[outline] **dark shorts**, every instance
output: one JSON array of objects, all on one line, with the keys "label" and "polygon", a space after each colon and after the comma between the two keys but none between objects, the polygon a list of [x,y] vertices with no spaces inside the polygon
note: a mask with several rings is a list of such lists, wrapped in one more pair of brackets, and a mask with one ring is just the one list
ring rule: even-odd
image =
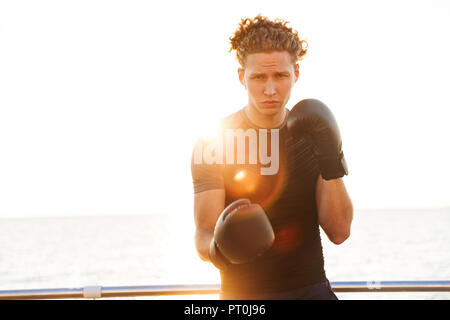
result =
[{"label": "dark shorts", "polygon": [[337,296],[334,293],[328,280],[318,283],[292,290],[280,292],[270,293],[242,294],[231,294],[223,292],[220,293],[220,299],[223,300],[338,300]]}]

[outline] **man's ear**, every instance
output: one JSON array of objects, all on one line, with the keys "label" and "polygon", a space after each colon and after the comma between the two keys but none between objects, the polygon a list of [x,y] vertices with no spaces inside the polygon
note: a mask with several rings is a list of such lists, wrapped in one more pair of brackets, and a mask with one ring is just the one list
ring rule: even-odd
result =
[{"label": "man's ear", "polygon": [[243,86],[244,86],[246,90],[247,88],[245,77],[245,69],[240,67],[239,69],[238,67],[238,72],[239,80]]},{"label": "man's ear", "polygon": [[299,65],[297,62],[295,66],[294,73],[295,78],[294,82],[298,82],[297,81],[299,77]]}]

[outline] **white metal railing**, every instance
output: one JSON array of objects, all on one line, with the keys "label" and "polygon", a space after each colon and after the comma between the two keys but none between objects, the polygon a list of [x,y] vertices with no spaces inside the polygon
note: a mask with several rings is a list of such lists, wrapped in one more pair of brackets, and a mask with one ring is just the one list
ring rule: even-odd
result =
[{"label": "white metal railing", "polygon": [[[79,288],[32,289],[16,290],[0,290],[0,300],[13,299],[13,300],[36,299],[67,299],[84,298],[93,299],[111,297],[161,296],[174,295],[195,295],[220,294],[220,285],[214,284],[205,284],[203,285],[162,285],[140,286],[120,286],[112,287],[90,286]],[[450,292],[450,281],[363,281],[359,282],[330,282],[332,288],[334,292]]]}]

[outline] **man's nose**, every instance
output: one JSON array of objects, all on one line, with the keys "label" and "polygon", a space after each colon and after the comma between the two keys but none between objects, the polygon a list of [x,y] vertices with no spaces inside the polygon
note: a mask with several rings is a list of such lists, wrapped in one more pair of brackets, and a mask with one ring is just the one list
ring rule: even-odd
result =
[{"label": "man's nose", "polygon": [[274,84],[272,80],[270,79],[268,79],[265,85],[264,92],[265,95],[267,95],[271,96],[275,94],[276,93]]}]

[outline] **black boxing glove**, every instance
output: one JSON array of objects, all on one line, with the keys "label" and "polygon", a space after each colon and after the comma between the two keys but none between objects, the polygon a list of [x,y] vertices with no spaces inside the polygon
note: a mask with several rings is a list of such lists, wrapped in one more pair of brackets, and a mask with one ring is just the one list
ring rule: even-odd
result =
[{"label": "black boxing glove", "polygon": [[318,100],[314,99],[305,99],[296,104],[289,113],[286,126],[289,132],[294,139],[298,139],[303,136],[308,136],[311,140],[315,154],[319,162],[320,171],[323,179],[328,180],[339,178],[348,174],[347,166],[342,149],[342,143],[338,126],[334,116],[329,108],[325,104]]},{"label": "black boxing glove", "polygon": [[275,237],[273,229],[269,220],[263,209],[257,204],[253,204],[247,199],[241,199],[232,203],[224,209],[216,223],[214,235],[209,248],[209,254],[211,262],[218,268],[224,270],[231,264],[237,264],[248,263],[264,253],[271,247],[274,241]]}]

